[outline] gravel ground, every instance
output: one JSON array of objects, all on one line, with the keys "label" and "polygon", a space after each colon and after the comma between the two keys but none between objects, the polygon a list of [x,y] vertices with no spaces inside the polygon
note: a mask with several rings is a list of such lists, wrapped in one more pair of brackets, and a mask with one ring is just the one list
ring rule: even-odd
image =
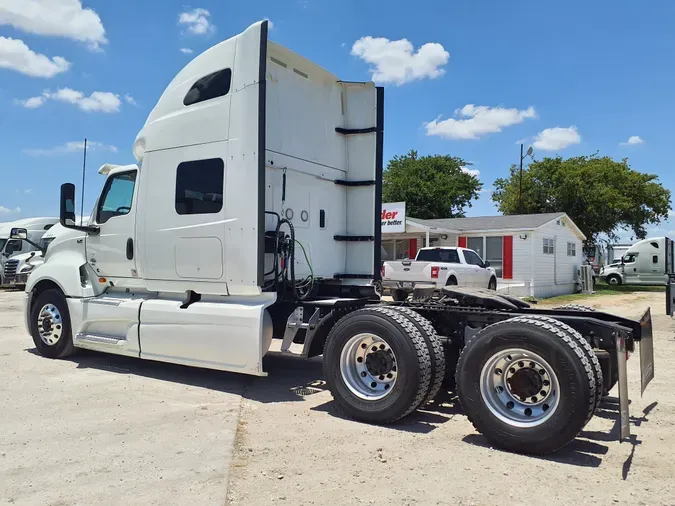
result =
[{"label": "gravel ground", "polygon": [[69,360],[49,360],[39,356],[23,325],[22,292],[0,292],[0,500],[0,504],[53,506],[106,504],[172,505],[176,504],[223,505],[226,500],[227,482],[244,380],[243,376],[101,354],[81,352]]},{"label": "gravel ground", "polygon": [[319,360],[303,361],[290,357],[268,356],[264,364],[271,377],[250,379],[246,386],[236,442],[228,497],[231,504],[348,505],[365,504],[388,505],[446,505],[544,504],[549,505],[609,504],[646,505],[675,504],[672,456],[675,440],[675,376],[667,374],[666,364],[675,361],[675,322],[665,315],[665,295],[661,293],[595,297],[590,305],[630,317],[639,317],[647,306],[653,307],[656,378],[640,399],[639,359],[636,352],[629,361],[632,442],[618,443],[618,399],[609,397],[578,439],[567,448],[543,459],[511,454],[490,448],[484,438],[475,432],[450,393],[443,393],[441,404],[428,411],[418,412],[396,426],[378,427],[343,419],[334,408],[330,394],[325,389]]}]

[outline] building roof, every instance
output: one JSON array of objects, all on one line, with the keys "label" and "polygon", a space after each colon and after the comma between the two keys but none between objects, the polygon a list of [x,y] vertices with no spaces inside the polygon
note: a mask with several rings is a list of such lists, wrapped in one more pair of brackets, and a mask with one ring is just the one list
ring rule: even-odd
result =
[{"label": "building roof", "polygon": [[475,232],[505,230],[532,230],[544,225],[560,217],[566,216],[565,212],[553,213],[516,215],[492,216],[423,220],[411,217],[407,219],[411,221],[422,225],[426,227],[439,228],[461,232]]}]

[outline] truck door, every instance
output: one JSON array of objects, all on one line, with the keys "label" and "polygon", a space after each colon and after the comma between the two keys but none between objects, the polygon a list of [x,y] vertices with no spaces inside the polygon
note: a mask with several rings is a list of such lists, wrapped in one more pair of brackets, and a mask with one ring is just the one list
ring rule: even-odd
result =
[{"label": "truck door", "polygon": [[485,279],[484,287],[482,283],[485,269],[482,267],[483,263],[481,259],[474,251],[468,250],[462,250],[465,261],[465,264],[461,267],[466,271],[466,275],[459,275],[465,279],[459,279],[459,285],[468,286],[481,286],[487,289],[488,280]]},{"label": "truck door", "polygon": [[648,254],[642,255],[640,270],[642,271],[642,284],[665,284],[665,275],[664,277],[665,268],[663,262],[661,252],[651,252]]},{"label": "truck door", "polygon": [[99,226],[100,232],[95,235],[91,234],[87,236],[86,243],[87,260],[98,275],[105,277],[120,278],[127,278],[136,277],[135,247],[134,238],[136,215],[134,207],[135,202],[137,170],[133,169],[109,174],[96,207],[93,223]]},{"label": "truck door", "polygon": [[624,275],[624,283],[629,284],[640,284],[640,273],[638,267],[638,260],[640,259],[640,255],[636,253],[632,253],[625,255],[623,263],[622,268]]}]

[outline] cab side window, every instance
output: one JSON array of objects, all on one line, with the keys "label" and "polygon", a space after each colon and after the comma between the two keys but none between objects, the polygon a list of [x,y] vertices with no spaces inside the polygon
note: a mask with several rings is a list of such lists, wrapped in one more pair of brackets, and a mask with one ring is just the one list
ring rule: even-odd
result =
[{"label": "cab side window", "polygon": [[131,171],[113,175],[106,181],[97,211],[97,223],[101,224],[106,223],[109,219],[127,214],[131,211],[135,185],[136,177],[136,171]]}]

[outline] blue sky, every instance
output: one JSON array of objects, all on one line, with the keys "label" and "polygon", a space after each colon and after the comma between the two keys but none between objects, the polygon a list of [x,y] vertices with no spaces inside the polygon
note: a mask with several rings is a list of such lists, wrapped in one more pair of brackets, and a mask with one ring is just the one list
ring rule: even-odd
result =
[{"label": "blue sky", "polygon": [[[619,159],[627,156],[634,169],[657,173],[665,186],[675,191],[675,176],[671,147],[675,132],[672,116],[675,105],[675,3],[665,1],[641,2],[614,0],[551,2],[520,1],[420,0],[415,2],[362,0],[331,2],[316,0],[263,0],[248,4],[230,1],[198,0],[194,5],[172,0],[117,1],[91,0],[1,0],[0,13],[0,222],[20,217],[57,214],[59,185],[67,180],[81,184],[81,150],[77,144],[87,137],[93,144],[88,156],[85,210],[89,210],[103,183],[96,170],[102,163],[132,163],[131,145],[151,108],[172,77],[195,55],[262,18],[272,20],[271,38],[322,65],[345,80],[366,80],[373,77],[386,87],[385,159],[413,148],[422,154],[451,154],[472,161],[487,189],[519,159],[519,139],[535,146],[535,157],[590,154],[596,151]],[[487,191],[467,214],[471,215],[496,214]],[[675,232],[675,218],[651,233]]]}]

